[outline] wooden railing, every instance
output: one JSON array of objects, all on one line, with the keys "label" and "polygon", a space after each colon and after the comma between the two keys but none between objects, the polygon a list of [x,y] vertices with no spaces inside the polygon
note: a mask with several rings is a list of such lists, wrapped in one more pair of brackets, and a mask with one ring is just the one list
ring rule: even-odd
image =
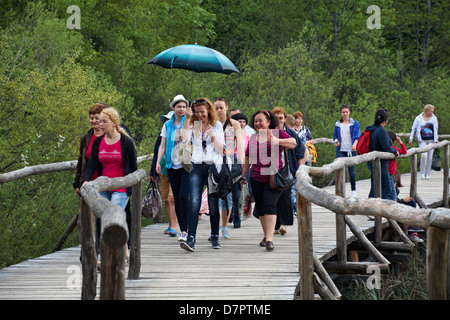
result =
[{"label": "wooden railing", "polygon": [[[389,200],[384,200],[373,198],[368,199],[345,197],[345,171],[347,167],[373,161],[374,193],[376,197],[381,197],[381,172],[380,159],[387,160],[396,158],[392,153],[374,152],[349,158],[339,158],[330,164],[318,167],[301,166],[296,173],[297,183],[297,205],[300,279],[297,289],[295,298],[307,300],[314,299],[314,290],[324,299],[339,299],[341,295],[328,273],[326,267],[330,270],[341,270],[346,269],[351,272],[365,274],[369,266],[374,265],[382,270],[387,270],[389,262],[376,248],[387,247],[408,251],[413,245],[396,222],[427,229],[427,299],[445,299],[450,298],[449,271],[450,266],[449,241],[450,218],[449,201],[449,140],[438,143],[430,144],[421,148],[411,148],[406,155],[402,155],[397,158],[411,158],[411,179],[410,196],[419,200],[419,204],[424,205],[417,193],[417,155],[432,149],[444,148],[443,175],[443,199],[442,203],[445,208],[429,209],[417,209]],[[313,251],[312,230],[312,219],[311,202],[324,207],[336,213],[336,231],[337,261],[322,264]],[[346,224],[366,248],[379,261],[374,263],[355,263],[347,261]],[[375,217],[375,231],[374,242],[369,241],[366,237],[350,219],[348,215],[369,215]],[[312,185],[312,176],[324,177],[336,172],[336,195],[331,194]],[[389,223],[400,236],[404,243],[381,243],[382,224],[381,217],[387,218]],[[315,143],[332,143],[331,139],[315,139]]]},{"label": "wooden railing", "polygon": [[129,237],[125,211],[120,207],[100,196],[101,191],[132,187],[132,197],[131,234],[128,279],[138,279],[141,265],[141,242],[140,238],[141,224],[142,181],[146,176],[145,170],[140,169],[124,177],[112,179],[101,176],[81,187],[80,192],[82,196],[80,200],[80,222],[82,273],[83,277],[82,286],[82,300],[93,300],[96,295],[97,273],[97,258],[95,240],[95,224],[91,211],[97,218],[101,218],[101,275],[100,300],[125,300],[125,256],[127,241]]},{"label": "wooden railing", "polygon": [[[79,213],[73,218],[56,247],[60,249],[64,240],[78,224],[79,230],[81,249],[82,277],[82,286],[81,299],[86,300],[95,299],[97,288],[97,258],[95,246],[95,229],[94,216],[101,219],[101,241],[106,245],[102,246],[101,258],[101,274],[100,299],[125,299],[124,287],[125,273],[125,253],[124,249],[129,237],[125,211],[99,195],[100,191],[132,187],[132,208],[128,279],[139,279],[141,263],[141,242],[140,238],[141,220],[142,186],[142,181],[146,176],[145,170],[140,169],[124,177],[111,179],[100,177],[88,183],[80,189],[81,196],[79,206]],[[76,169],[77,161],[70,161],[31,166],[6,173],[0,174],[0,183],[6,183],[25,178],[30,176]],[[151,161],[152,156],[138,156],[138,163],[147,160]]]}]

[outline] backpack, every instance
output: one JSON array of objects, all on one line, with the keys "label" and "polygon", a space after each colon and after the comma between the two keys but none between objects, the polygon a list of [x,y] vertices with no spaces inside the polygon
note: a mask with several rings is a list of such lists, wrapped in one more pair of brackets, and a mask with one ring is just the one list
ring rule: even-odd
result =
[{"label": "backpack", "polygon": [[357,143],[356,150],[359,155],[360,155],[371,152],[370,151],[370,147],[369,149],[370,143],[370,132],[367,130],[365,130],[360,136]]},{"label": "backpack", "polygon": [[210,172],[213,184],[214,184],[218,197],[222,199],[226,199],[226,197],[232,190],[233,181],[232,180],[231,172],[228,165],[226,160],[226,156],[224,154],[223,158],[223,162],[221,166],[220,172],[218,172],[215,164],[210,165]]}]

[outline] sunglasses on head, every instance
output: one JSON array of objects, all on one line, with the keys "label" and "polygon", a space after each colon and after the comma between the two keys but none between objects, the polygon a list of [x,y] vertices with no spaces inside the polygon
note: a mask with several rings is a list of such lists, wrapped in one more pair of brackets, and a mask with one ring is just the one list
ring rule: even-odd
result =
[{"label": "sunglasses on head", "polygon": [[214,98],[213,100],[214,102],[219,101],[225,101],[226,103],[226,99],[223,97],[217,97],[219,98]]},{"label": "sunglasses on head", "polygon": [[207,101],[204,99],[196,99],[198,100],[194,100],[194,103],[193,101],[192,106],[195,106],[197,104],[207,104]]}]

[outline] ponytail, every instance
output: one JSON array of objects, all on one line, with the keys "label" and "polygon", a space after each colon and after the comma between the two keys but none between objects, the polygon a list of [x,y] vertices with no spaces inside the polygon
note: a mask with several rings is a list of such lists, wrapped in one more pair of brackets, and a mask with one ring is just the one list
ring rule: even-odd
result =
[{"label": "ponytail", "polygon": [[383,109],[380,109],[376,112],[374,122],[375,125],[379,125],[384,122],[384,121],[388,119],[388,115],[387,111]]}]

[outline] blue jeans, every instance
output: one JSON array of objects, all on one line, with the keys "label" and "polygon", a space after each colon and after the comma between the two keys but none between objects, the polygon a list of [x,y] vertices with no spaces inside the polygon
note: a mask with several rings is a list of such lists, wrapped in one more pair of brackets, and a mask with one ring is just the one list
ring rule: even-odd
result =
[{"label": "blue jeans", "polygon": [[[349,176],[350,180],[351,188],[352,191],[356,190],[356,181],[355,168],[353,167],[347,167],[348,169]],[[336,158],[345,157],[349,157],[349,152],[336,151]],[[357,155],[356,151],[352,151],[351,154],[351,156],[355,156]]]},{"label": "blue jeans", "polygon": [[291,193],[290,198],[291,196],[291,202],[294,215],[296,212],[296,201],[297,203],[296,196],[297,191],[296,187],[296,183],[297,181],[298,180],[294,179],[294,184],[291,189]]},{"label": "blue jeans", "polygon": [[179,226],[181,231],[187,232],[189,216],[190,209],[189,198],[189,173],[183,168],[175,169],[169,168],[167,171],[170,184],[174,198],[176,214]]},{"label": "blue jeans", "polygon": [[[391,176],[389,175],[388,166],[389,160],[381,160],[381,198],[383,199],[387,199],[396,201],[396,191],[391,182]],[[373,166],[372,161],[366,163],[371,173],[371,187],[369,195],[369,199],[374,197],[373,186]]]},{"label": "blue jeans", "polygon": [[[208,179],[210,164],[203,163],[201,164],[192,164],[189,176],[189,182],[190,204],[191,210],[189,214],[188,225],[188,236],[193,236],[195,239],[198,223],[198,218],[201,205],[201,200],[204,186],[208,184]],[[219,235],[219,230],[220,218],[217,194],[208,194],[208,201],[211,231],[211,235]]]},{"label": "blue jeans", "polygon": [[104,192],[100,192],[100,195],[113,203],[121,207],[125,210],[128,201],[128,197],[127,193],[122,192],[110,191],[102,191]]},{"label": "blue jeans", "polygon": [[227,195],[227,202],[226,204],[224,200],[220,199],[219,200],[219,207],[222,211],[227,209],[226,205],[228,205],[228,210],[232,209],[231,212],[231,217],[233,221],[234,225],[239,225],[241,221],[240,219],[239,212],[239,202],[241,193],[240,184],[241,183],[237,182],[233,184],[232,188],[232,192]]}]

